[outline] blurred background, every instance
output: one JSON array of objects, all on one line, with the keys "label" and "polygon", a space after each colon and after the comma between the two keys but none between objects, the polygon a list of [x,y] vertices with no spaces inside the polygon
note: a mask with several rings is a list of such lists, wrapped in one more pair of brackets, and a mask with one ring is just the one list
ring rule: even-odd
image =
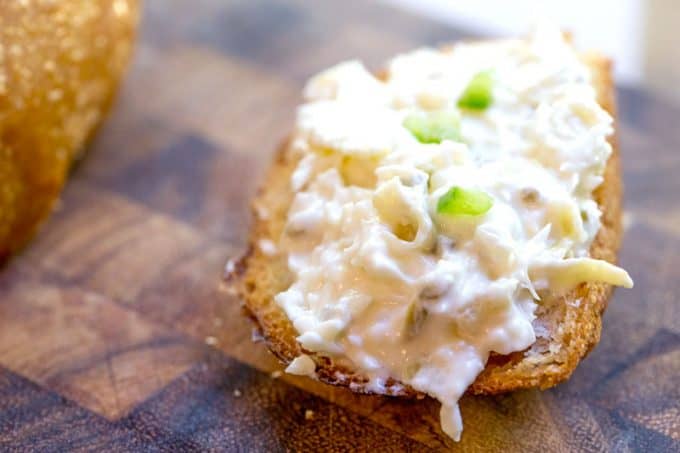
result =
[{"label": "blurred background", "polygon": [[664,97],[672,96],[676,100],[680,100],[680,46],[680,8],[677,0],[513,0],[382,0],[404,9],[423,15],[477,35],[499,36],[522,34],[536,21],[547,20],[556,23],[566,30],[573,32],[577,46],[581,48],[599,50],[615,59],[615,75],[619,85],[630,86],[644,86]]}]

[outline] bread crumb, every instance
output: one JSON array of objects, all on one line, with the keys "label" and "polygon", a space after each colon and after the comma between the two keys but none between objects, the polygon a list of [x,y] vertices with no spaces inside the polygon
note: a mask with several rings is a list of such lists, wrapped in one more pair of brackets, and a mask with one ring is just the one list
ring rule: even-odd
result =
[{"label": "bread crumb", "polygon": [[312,410],[308,409],[306,410],[305,411],[305,420],[312,420],[314,417],[314,413]]},{"label": "bread crumb", "polygon": [[242,396],[242,392],[238,389],[235,389],[233,392],[233,396],[238,398]]},{"label": "bread crumb", "polygon": [[283,373],[279,370],[277,370],[270,373],[270,377],[273,379],[275,379],[279,378],[282,374]]},{"label": "bread crumb", "polygon": [[264,337],[258,327],[251,329],[251,341],[255,343],[261,342],[264,341]]},{"label": "bread crumb", "polygon": [[234,259],[229,259],[226,264],[225,267],[225,272],[227,276],[231,274],[235,271],[236,267],[236,260]]},{"label": "bread crumb", "polygon": [[622,215],[622,222],[623,230],[626,231],[633,225],[635,221],[633,213],[630,211],[625,211],[625,209]]},{"label": "bread crumb", "polygon": [[213,325],[216,327],[220,327],[223,325],[223,321],[221,318],[215,317],[213,320]]},{"label": "bread crumb", "polygon": [[276,246],[274,242],[268,239],[261,239],[258,243],[258,245],[263,254],[270,256],[276,255],[278,251]]},{"label": "bread crumb", "polygon": [[204,340],[207,345],[214,346],[218,344],[218,340],[216,337],[212,336],[207,336]]}]

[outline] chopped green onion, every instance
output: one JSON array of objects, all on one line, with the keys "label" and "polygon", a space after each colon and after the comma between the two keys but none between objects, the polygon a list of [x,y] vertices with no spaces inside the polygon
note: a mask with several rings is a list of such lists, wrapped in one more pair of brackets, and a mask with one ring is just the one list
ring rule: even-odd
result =
[{"label": "chopped green onion", "polygon": [[418,335],[428,315],[427,310],[418,302],[412,302],[408,307],[406,312],[404,329],[403,334],[406,339],[410,339]]},{"label": "chopped green onion", "polygon": [[493,206],[493,198],[483,191],[476,189],[466,189],[455,186],[439,198],[437,205],[437,212],[441,214],[452,215],[478,216],[486,213]]},{"label": "chopped green onion", "polygon": [[444,140],[460,141],[459,126],[460,119],[459,114],[455,111],[438,111],[434,112],[409,114],[403,122],[404,127],[410,131],[421,143],[440,143]]},{"label": "chopped green onion", "polygon": [[473,110],[483,110],[489,107],[493,101],[492,91],[493,81],[493,77],[491,71],[483,71],[476,74],[471,80],[463,92],[458,101],[458,107]]}]

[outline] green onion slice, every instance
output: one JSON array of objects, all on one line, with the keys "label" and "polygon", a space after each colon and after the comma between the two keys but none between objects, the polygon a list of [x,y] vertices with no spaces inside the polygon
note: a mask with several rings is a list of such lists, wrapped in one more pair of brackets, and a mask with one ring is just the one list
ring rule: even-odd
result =
[{"label": "green onion slice", "polygon": [[460,141],[460,132],[459,134],[460,119],[459,114],[455,111],[436,111],[434,112],[414,113],[407,116],[403,123],[404,127],[410,131],[416,138],[419,142],[429,144],[434,143],[438,144],[445,140]]},{"label": "green onion slice", "polygon": [[493,198],[483,191],[476,189],[466,189],[455,186],[439,198],[437,205],[437,212],[441,214],[450,215],[454,215],[477,216],[482,215],[489,211],[493,204]]},{"label": "green onion slice", "polygon": [[490,106],[493,101],[492,91],[493,83],[493,76],[491,71],[483,71],[476,74],[471,80],[463,92],[458,101],[458,106],[461,108],[475,110],[484,110]]}]

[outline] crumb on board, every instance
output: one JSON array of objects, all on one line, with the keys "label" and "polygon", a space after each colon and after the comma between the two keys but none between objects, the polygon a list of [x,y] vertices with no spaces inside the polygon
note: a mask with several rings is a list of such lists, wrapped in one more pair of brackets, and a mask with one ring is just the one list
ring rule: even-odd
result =
[{"label": "crumb on board", "polygon": [[218,344],[218,340],[216,337],[212,336],[207,336],[204,340],[205,344],[212,346],[214,346]]},{"label": "crumb on board", "polygon": [[273,379],[277,379],[277,378],[281,377],[282,373],[282,371],[278,370],[276,370],[270,373],[270,377]]},{"label": "crumb on board", "polygon": [[308,409],[306,410],[305,411],[305,420],[312,420],[314,417],[314,411],[309,409]]},{"label": "crumb on board", "polygon": [[234,389],[233,394],[234,397],[238,397],[237,398],[242,396],[242,392],[238,389]]},{"label": "crumb on board", "polygon": [[624,210],[623,214],[622,215],[622,224],[624,231],[627,231],[633,225],[635,221],[634,214],[630,211]]},{"label": "crumb on board", "polygon": [[235,271],[236,267],[235,259],[229,259],[226,264],[225,267],[225,272],[227,275],[231,274]]},{"label": "crumb on board", "polygon": [[261,332],[258,328],[253,328],[251,332],[251,341],[255,343],[261,342],[264,341],[264,337]]}]

